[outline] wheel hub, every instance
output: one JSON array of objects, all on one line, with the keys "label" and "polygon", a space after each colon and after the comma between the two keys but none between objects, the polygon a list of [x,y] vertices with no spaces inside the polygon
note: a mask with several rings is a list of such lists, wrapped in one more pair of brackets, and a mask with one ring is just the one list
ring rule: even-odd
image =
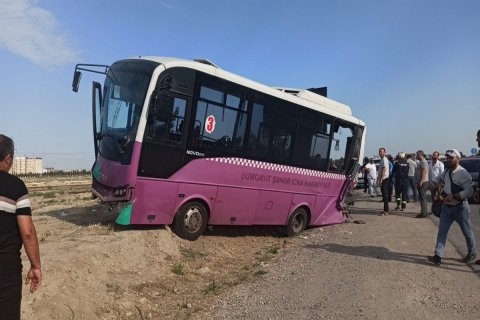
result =
[{"label": "wheel hub", "polygon": [[190,232],[194,232],[198,230],[201,227],[202,223],[202,218],[200,210],[197,208],[190,208],[185,215],[184,222],[186,229]]}]

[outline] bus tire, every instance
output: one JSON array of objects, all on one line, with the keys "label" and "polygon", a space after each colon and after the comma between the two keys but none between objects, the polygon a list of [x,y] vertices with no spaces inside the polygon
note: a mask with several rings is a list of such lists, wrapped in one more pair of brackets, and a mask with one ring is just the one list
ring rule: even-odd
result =
[{"label": "bus tire", "polygon": [[208,220],[208,215],[207,210],[204,204],[200,202],[196,201],[190,201],[181,206],[174,218],[173,225],[173,229],[176,234],[180,237],[184,239],[192,241],[198,239],[202,235],[205,230],[207,226]]},{"label": "bus tire", "polygon": [[291,214],[289,218],[286,226],[284,226],[284,234],[289,237],[292,236],[296,235],[300,233],[305,229],[307,225],[308,217],[306,210],[303,208],[298,208]]}]

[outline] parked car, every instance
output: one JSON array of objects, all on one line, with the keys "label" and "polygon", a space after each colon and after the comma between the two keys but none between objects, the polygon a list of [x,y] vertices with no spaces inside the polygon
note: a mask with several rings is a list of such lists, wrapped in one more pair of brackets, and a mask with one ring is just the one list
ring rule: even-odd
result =
[{"label": "parked car", "polygon": [[474,190],[474,194],[469,200],[470,203],[480,203],[480,190],[478,187],[478,180],[480,169],[480,157],[478,156],[472,156],[474,157],[461,158],[460,161],[460,165],[466,169],[470,174],[472,177],[472,186]]}]

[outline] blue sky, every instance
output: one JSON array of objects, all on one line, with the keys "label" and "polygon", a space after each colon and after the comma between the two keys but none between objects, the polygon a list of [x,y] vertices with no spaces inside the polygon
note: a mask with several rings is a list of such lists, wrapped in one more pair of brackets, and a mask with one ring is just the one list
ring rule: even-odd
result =
[{"label": "blue sky", "polygon": [[329,97],[350,105],[355,115],[367,123],[366,155],[374,155],[381,145],[391,152],[424,150],[429,153],[454,147],[469,155],[471,147],[476,147],[475,137],[480,124],[480,1],[473,0],[335,1],[326,0],[308,1],[212,1],[66,0],[0,0],[0,88],[2,95],[0,106],[0,132],[15,138],[17,155],[44,157],[44,165],[62,169],[90,168],[94,158],[93,152],[90,105],[91,81],[104,81],[100,76],[84,74],[79,94],[71,92],[73,70],[76,63],[110,64],[117,60],[140,55],[171,56],[190,59],[207,58],[224,69],[268,85],[301,88],[327,86]]}]

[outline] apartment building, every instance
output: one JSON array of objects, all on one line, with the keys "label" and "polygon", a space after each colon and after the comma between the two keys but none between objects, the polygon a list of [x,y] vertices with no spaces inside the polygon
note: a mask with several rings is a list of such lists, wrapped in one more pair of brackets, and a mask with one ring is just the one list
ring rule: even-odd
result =
[{"label": "apartment building", "polygon": [[17,174],[38,173],[43,173],[43,159],[39,157],[16,157],[15,156],[13,165],[11,171],[12,174]]}]

